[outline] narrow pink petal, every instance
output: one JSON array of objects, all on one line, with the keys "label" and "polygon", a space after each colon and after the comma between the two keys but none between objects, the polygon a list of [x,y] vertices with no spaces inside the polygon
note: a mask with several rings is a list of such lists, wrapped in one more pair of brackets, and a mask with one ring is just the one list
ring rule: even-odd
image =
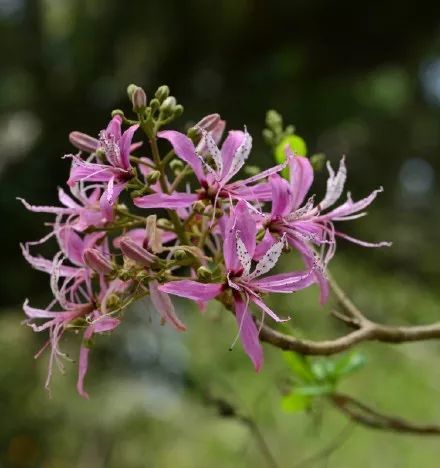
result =
[{"label": "narrow pink petal", "polygon": [[324,215],[320,216],[320,219],[325,219],[332,220],[338,218],[349,216],[353,214],[363,210],[373,202],[377,195],[377,194],[382,192],[383,188],[382,187],[373,191],[371,194],[364,198],[356,202],[352,200],[349,193],[347,197],[347,201],[340,206],[327,213]]},{"label": "narrow pink petal", "polygon": [[185,208],[190,206],[199,199],[198,194],[184,193],[177,192],[169,195],[161,193],[152,194],[141,197],[135,198],[133,201],[136,206],[140,208],[170,208],[168,209]]},{"label": "narrow pink petal", "polygon": [[223,162],[222,177],[226,176],[230,170],[232,161],[237,150],[243,142],[244,136],[244,132],[235,130],[231,130],[233,131],[229,131],[228,135],[223,143],[221,150],[221,157]]},{"label": "narrow pink petal", "polygon": [[350,236],[344,233],[343,233],[336,231],[335,234],[339,237],[343,238],[349,241],[362,246],[365,247],[370,247],[374,248],[379,247],[388,247],[392,246],[392,242],[382,241],[383,242],[374,243],[366,242]]},{"label": "narrow pink petal", "polygon": [[129,159],[131,149],[131,145],[134,134],[139,127],[140,126],[136,124],[129,127],[123,134],[120,141],[121,159],[122,167],[127,170],[131,167]]},{"label": "narrow pink petal", "polygon": [[253,259],[258,261],[262,258],[267,251],[276,241],[268,229],[266,229],[265,232],[263,239],[258,243],[255,249]]},{"label": "narrow pink petal", "polygon": [[268,276],[263,279],[257,281],[257,280],[252,281],[252,287],[261,292],[269,292],[290,293],[298,291],[307,287],[314,283],[315,279],[312,270],[301,272],[292,272]]},{"label": "narrow pink petal", "polygon": [[256,223],[249,210],[247,203],[243,201],[239,201],[236,207],[233,215],[235,226],[234,228],[243,242],[250,256],[253,257],[255,251],[256,243]]},{"label": "narrow pink petal", "polygon": [[122,117],[119,115],[115,115],[110,121],[105,131],[110,135],[112,135],[118,141],[121,137],[121,133]]},{"label": "narrow pink petal", "polygon": [[277,174],[274,174],[270,176],[271,187],[272,189],[272,208],[271,213],[272,217],[280,217],[284,216],[288,214],[292,211],[293,203],[293,194],[290,186],[288,182]]},{"label": "narrow pink petal", "polygon": [[313,182],[314,176],[313,169],[308,158],[300,156],[294,156],[290,148],[289,147],[285,150],[289,160],[290,176],[290,183],[292,191],[292,209],[297,209],[303,202]]},{"label": "narrow pink petal", "polygon": [[175,295],[197,301],[207,301],[213,299],[221,293],[223,289],[223,284],[213,283],[206,284],[191,280],[181,280],[179,281],[174,281],[163,284],[158,289],[162,292]]},{"label": "narrow pink petal", "polygon": [[25,200],[21,198],[17,197],[17,201],[18,199],[25,207],[27,209],[30,211],[35,212],[49,213],[58,214],[73,214],[75,211],[71,208],[66,208],[50,206],[41,206],[31,205]]},{"label": "narrow pink petal", "polygon": [[158,133],[158,137],[163,138],[169,141],[173,147],[175,154],[180,158],[190,165],[199,181],[201,181],[205,178],[202,164],[200,160],[196,154],[194,145],[190,139],[185,135],[177,131],[167,130]]},{"label": "narrow pink petal", "polygon": [[258,330],[251,315],[248,311],[248,304],[244,301],[238,293],[234,299],[234,307],[237,324],[239,328],[240,339],[243,346],[244,350],[251,360],[257,372],[260,371],[263,364],[263,351],[260,343]]},{"label": "narrow pink petal", "polygon": [[250,300],[260,308],[265,313],[271,317],[271,318],[277,322],[284,322],[290,320],[290,318],[284,319],[282,319],[275,314],[263,301],[256,296],[252,295],[251,294],[250,299]]},{"label": "narrow pink petal", "polygon": [[149,283],[150,298],[155,308],[162,318],[169,323],[175,328],[180,331],[186,331],[186,327],[182,321],[178,317],[175,312],[175,310],[170,298],[167,293],[160,291],[158,283],[156,280],[151,280]]},{"label": "narrow pink petal", "polygon": [[288,243],[297,250],[299,251],[307,268],[312,269],[313,267],[313,273],[317,283],[320,289],[320,303],[325,304],[329,296],[329,288],[328,281],[325,275],[324,267],[321,263],[321,261],[316,255],[307,243],[296,238],[291,236],[287,236]]},{"label": "narrow pink petal", "polygon": [[100,199],[100,205],[101,211],[104,216],[108,220],[113,219],[113,206],[124,189],[126,184],[124,183],[114,183],[114,176],[109,181],[108,185],[106,189],[103,193]]}]

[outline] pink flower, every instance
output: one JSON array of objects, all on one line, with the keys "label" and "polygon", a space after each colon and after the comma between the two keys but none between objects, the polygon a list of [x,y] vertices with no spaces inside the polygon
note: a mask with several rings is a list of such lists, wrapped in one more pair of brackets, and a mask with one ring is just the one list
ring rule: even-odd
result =
[{"label": "pink flower", "polygon": [[206,301],[214,298],[228,288],[232,291],[234,303],[234,309],[241,339],[244,349],[252,361],[256,370],[260,370],[263,362],[262,349],[258,339],[258,331],[248,309],[249,302],[252,302],[273,319],[279,322],[283,321],[261,300],[261,295],[265,293],[291,293],[307,287],[313,283],[314,279],[310,271],[286,273],[260,277],[271,270],[276,264],[282,252],[285,242],[284,237],[273,244],[264,253],[251,272],[252,259],[256,250],[256,224],[248,209],[246,202],[240,201],[228,222],[224,236],[224,258],[227,271],[227,279],[225,284],[204,284],[189,280],[169,282],[159,287],[161,291],[198,301]]},{"label": "pink flower", "polygon": [[127,129],[124,133],[121,133],[121,129],[122,119],[117,114],[110,122],[106,130],[101,131],[100,136],[100,143],[106,157],[108,164],[85,161],[78,156],[74,155],[70,155],[73,160],[68,184],[71,186],[80,181],[85,182],[99,182],[106,183],[106,188],[100,199],[101,210],[109,216],[112,210],[113,205],[128,182],[133,176],[132,168],[129,160],[130,152],[133,148],[132,141],[133,136],[139,125],[133,125]]},{"label": "pink flower", "polygon": [[[336,174],[328,161],[327,166],[329,173],[326,193],[323,199],[319,204],[315,205],[313,196],[304,204],[305,198],[313,181],[313,169],[308,159],[300,156],[295,156],[287,149],[290,169],[290,182],[275,174],[270,177],[272,189],[272,210],[270,215],[262,215],[263,222],[270,232],[285,235],[289,244],[300,252],[307,266],[311,268],[317,261],[317,255],[312,248],[313,244],[321,247],[320,268],[316,268],[314,273],[321,288],[321,303],[326,301],[328,294],[328,285],[324,273],[324,269],[335,253],[336,245],[336,237],[341,237],[366,247],[379,247],[392,245],[388,242],[368,243],[351,237],[335,229],[334,221],[345,221],[355,219],[365,215],[364,209],[370,205],[382,188],[374,191],[367,197],[357,202],[353,202],[349,193],[346,202],[330,211],[326,211],[339,199],[343,191],[346,178],[346,168],[344,158],[341,159],[339,169]],[[270,240],[270,235],[267,231],[265,238]]]},{"label": "pink flower", "polygon": [[210,199],[215,207],[218,198],[242,200],[270,200],[271,193],[269,184],[254,184],[271,175],[283,169],[287,163],[279,165],[241,181],[229,182],[243,166],[249,155],[252,145],[252,139],[247,131],[230,131],[220,150],[211,134],[201,129],[203,138],[199,147],[213,158],[214,165],[210,165],[200,151],[196,149],[193,143],[186,135],[172,130],[159,132],[158,136],[167,140],[171,143],[176,154],[192,168],[202,188],[195,193],[181,193],[177,192],[170,194],[157,193],[140,197],[134,199],[135,205],[141,208],[168,208],[173,209],[189,207],[196,201],[202,199]]}]

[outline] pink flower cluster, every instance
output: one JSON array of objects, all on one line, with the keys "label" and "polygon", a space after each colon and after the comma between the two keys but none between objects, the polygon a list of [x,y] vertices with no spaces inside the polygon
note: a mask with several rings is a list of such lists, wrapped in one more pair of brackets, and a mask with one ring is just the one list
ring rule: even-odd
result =
[{"label": "pink flower cluster", "polygon": [[[264,295],[272,293],[292,293],[316,283],[320,287],[322,303],[328,297],[328,288],[325,271],[336,250],[336,238],[341,237],[367,247],[390,245],[384,242],[373,244],[357,240],[337,230],[334,223],[359,218],[381,189],[376,190],[362,200],[354,202],[349,195],[343,203],[334,207],[342,194],[346,177],[346,165],[342,158],[337,173],[327,164],[329,175],[326,194],[320,202],[308,196],[314,177],[313,169],[308,159],[294,154],[286,147],[286,162],[242,180],[237,175],[246,163],[252,147],[252,138],[246,130],[231,130],[220,145],[226,123],[216,114],[205,117],[187,135],[173,130],[158,131],[159,124],[152,130],[143,114],[138,114],[138,121],[128,121],[120,115],[115,115],[97,139],[79,132],[71,132],[70,141],[80,152],[67,156],[72,160],[68,184],[70,194],[59,188],[60,206],[33,206],[22,200],[28,210],[55,215],[49,234],[39,241],[26,243],[21,246],[24,257],[33,267],[48,274],[54,299],[45,309],[36,309],[25,302],[26,323],[35,331],[48,331],[49,337],[42,350],[50,348],[48,388],[54,363],[62,368],[65,355],[60,348],[60,339],[67,330],[82,331],[77,388],[80,395],[87,397],[84,387],[91,341],[94,335],[112,331],[120,325],[123,311],[133,301],[147,295],[163,321],[180,331],[187,329],[176,313],[169,295],[175,295],[191,299],[203,308],[206,302],[215,298],[232,307],[241,341],[256,370],[263,365],[263,353],[259,340],[259,332],[250,310],[250,302],[276,322],[284,321],[264,303]],[[292,250],[298,252],[303,259],[304,269],[285,273],[270,273],[283,253]],[[32,250],[52,238],[56,240],[59,250],[51,260],[35,255]],[[140,134],[143,129],[147,134],[151,150],[143,150]],[[157,141],[168,149],[170,157],[159,157]],[[289,181],[279,175],[284,167],[289,167]],[[128,128],[122,132],[122,124],[127,122]]]}]

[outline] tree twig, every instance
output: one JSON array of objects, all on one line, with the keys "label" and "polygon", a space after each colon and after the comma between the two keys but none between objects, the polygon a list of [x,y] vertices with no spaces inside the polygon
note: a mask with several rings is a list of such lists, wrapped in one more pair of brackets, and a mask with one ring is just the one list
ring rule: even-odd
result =
[{"label": "tree twig", "polygon": [[410,434],[429,435],[440,435],[440,425],[421,425],[412,423],[401,418],[382,414],[366,405],[351,397],[346,395],[336,393],[328,397],[334,406],[353,421],[362,425],[375,429],[397,432]]}]

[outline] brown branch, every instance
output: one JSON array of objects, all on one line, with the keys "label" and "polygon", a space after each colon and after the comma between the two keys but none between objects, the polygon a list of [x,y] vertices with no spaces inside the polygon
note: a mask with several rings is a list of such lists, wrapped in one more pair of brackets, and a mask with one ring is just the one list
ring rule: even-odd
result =
[{"label": "brown branch", "polygon": [[394,416],[384,415],[349,396],[340,394],[333,394],[328,397],[334,406],[353,421],[370,428],[403,433],[425,435],[440,435],[440,425],[419,425]]},{"label": "brown branch", "polygon": [[440,321],[431,325],[418,326],[398,327],[385,326],[369,322],[363,325],[357,330],[336,339],[320,341],[304,340],[279,332],[266,325],[261,326],[260,339],[281,349],[291,351],[295,351],[307,355],[332,355],[346,350],[358,343],[366,341],[378,341],[388,343],[403,343],[407,342],[428,340],[440,338]]}]

